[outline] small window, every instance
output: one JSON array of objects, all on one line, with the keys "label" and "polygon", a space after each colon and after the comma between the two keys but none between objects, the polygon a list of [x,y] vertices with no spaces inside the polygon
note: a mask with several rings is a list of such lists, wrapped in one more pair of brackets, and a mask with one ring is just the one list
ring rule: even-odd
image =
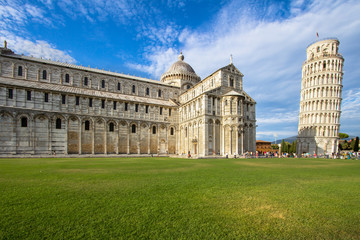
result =
[{"label": "small window", "polygon": [[121,89],[121,83],[119,81],[117,85],[117,90],[120,91]]},{"label": "small window", "polygon": [[174,128],[170,128],[170,135],[174,135]]},{"label": "small window", "polygon": [[162,115],[162,112],[163,108],[161,106],[160,108],[160,115]]},{"label": "small window", "polygon": [[85,129],[86,131],[90,130],[90,123],[87,119],[87,121],[85,121]]},{"label": "small window", "polygon": [[69,74],[65,74],[65,82],[68,83],[70,82],[70,78]]},{"label": "small window", "polygon": [[117,108],[117,102],[115,100],[113,103],[113,109],[116,110]]},{"label": "small window", "polygon": [[158,91],[158,97],[161,97],[162,93],[160,89]]},{"label": "small window", "polygon": [[88,86],[88,77],[84,77],[84,86]]},{"label": "small window", "polygon": [[134,123],[132,126],[132,133],[136,133],[136,125]]},{"label": "small window", "polygon": [[234,87],[234,79],[232,78],[230,78],[230,87]]},{"label": "small window", "polygon": [[148,113],[149,111],[149,106],[147,105],[145,109],[145,112]]},{"label": "small window", "polygon": [[317,49],[317,52],[320,52],[320,47],[318,45]]},{"label": "small window", "polygon": [[23,76],[23,70],[22,66],[19,66],[18,69],[18,76]]},{"label": "small window", "polygon": [[101,100],[101,108],[104,109],[105,107],[105,100]]},{"label": "small window", "polygon": [[187,128],[185,128],[185,137],[187,137]]},{"label": "small window", "polygon": [[56,129],[61,129],[61,126],[62,122],[60,118],[57,118],[56,121]]},{"label": "small window", "polygon": [[132,87],[132,93],[136,93],[136,88],[134,84]]},{"label": "small window", "polygon": [[91,98],[89,98],[89,107],[92,107],[93,103],[93,99]]},{"label": "small window", "polygon": [[62,95],[62,104],[66,104],[66,95]]},{"label": "small window", "polygon": [[123,110],[128,111],[128,103],[125,103],[124,109],[125,107],[125,109]]},{"label": "small window", "polygon": [[48,102],[49,100],[49,98],[48,93],[44,93],[44,102]]},{"label": "small window", "polygon": [[76,96],[76,105],[79,105],[80,99],[80,97],[78,96]]},{"label": "small window", "polygon": [[27,91],[27,100],[31,101],[31,91]]},{"label": "small window", "polygon": [[109,123],[109,132],[114,132],[114,123],[110,122],[112,123]]},{"label": "small window", "polygon": [[155,134],[156,134],[156,128],[157,127],[153,126],[152,133]]},{"label": "small window", "polygon": [[135,107],[135,111],[138,112],[139,104],[136,104]]},{"label": "small window", "polygon": [[102,80],[101,83],[101,87],[104,88],[105,88],[105,80]]},{"label": "small window", "polygon": [[169,109],[169,116],[171,116],[171,109]]},{"label": "small window", "polygon": [[192,87],[189,85],[187,85],[187,89],[190,89]]},{"label": "small window", "polygon": [[150,95],[150,91],[149,88],[146,88],[146,95]]},{"label": "small window", "polygon": [[13,89],[8,89],[8,97],[9,99],[13,99]]},{"label": "small window", "polygon": [[21,120],[21,127],[27,127],[27,118],[26,117],[22,117]]},{"label": "small window", "polygon": [[42,75],[42,79],[46,80],[47,78],[47,71],[45,70],[43,70]]}]

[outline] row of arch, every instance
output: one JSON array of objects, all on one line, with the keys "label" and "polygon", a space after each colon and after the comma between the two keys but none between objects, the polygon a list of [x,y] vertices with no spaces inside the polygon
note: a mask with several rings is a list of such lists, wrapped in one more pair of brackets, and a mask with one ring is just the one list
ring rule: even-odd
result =
[{"label": "row of arch", "polygon": [[318,100],[316,101],[311,101],[301,102],[300,107],[301,112],[316,111],[327,110],[340,111],[340,100]]},{"label": "row of arch", "polygon": [[304,78],[303,83],[303,88],[305,88],[319,85],[326,84],[342,84],[342,74],[338,74],[337,73],[333,74],[325,74],[312,77]]},{"label": "row of arch", "polygon": [[303,75],[304,76],[310,75],[310,74],[322,71],[337,71],[341,72],[342,71],[343,61],[339,59],[340,60],[336,60],[332,59],[333,60],[325,60],[321,61],[321,60],[314,63],[308,64],[304,66]]},{"label": "row of arch", "polygon": [[340,113],[313,113],[311,114],[301,114],[299,120],[301,125],[302,124],[339,124]]},{"label": "row of arch", "polygon": [[342,87],[338,86],[334,86],[332,87],[326,86],[328,87],[318,87],[310,89],[303,90],[302,93],[302,100],[305,100],[314,98],[331,97],[335,97],[339,98],[341,97]]},{"label": "row of arch", "polygon": [[47,114],[40,113],[36,114],[21,112],[14,114],[3,110],[0,114],[0,129],[3,134],[9,137],[0,139],[0,154],[22,153],[51,154],[54,152],[65,154],[125,154],[176,153],[176,127],[172,125],[159,124],[154,122],[130,121],[98,117],[83,117],[75,115]]},{"label": "row of arch", "polygon": [[339,127],[337,126],[316,126],[312,127],[305,127],[300,129],[298,134],[300,138],[301,137],[337,137],[339,133]]}]

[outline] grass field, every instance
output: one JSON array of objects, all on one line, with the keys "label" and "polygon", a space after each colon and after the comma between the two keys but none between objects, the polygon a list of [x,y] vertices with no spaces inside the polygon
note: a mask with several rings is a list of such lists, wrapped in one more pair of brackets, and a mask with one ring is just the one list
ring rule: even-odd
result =
[{"label": "grass field", "polygon": [[360,239],[360,160],[311,159],[185,159],[163,158],[76,158],[66,159],[57,158],[53,159],[0,159],[0,239],[248,239]]}]

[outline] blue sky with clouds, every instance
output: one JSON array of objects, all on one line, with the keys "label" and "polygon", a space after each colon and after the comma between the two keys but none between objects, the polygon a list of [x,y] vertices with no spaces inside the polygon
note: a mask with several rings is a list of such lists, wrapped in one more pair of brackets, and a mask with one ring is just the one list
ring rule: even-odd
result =
[{"label": "blue sky with clouds", "polygon": [[340,40],[340,52],[345,57],[342,101],[341,131],[353,135],[360,135],[360,15],[360,0],[290,0],[286,1],[268,0],[150,0],[146,1],[104,0],[36,0],[0,0],[0,42],[6,39],[9,47],[17,53],[89,66],[158,80],[171,64],[176,61],[181,49],[186,60],[202,78],[229,63],[229,55],[233,54],[233,62],[244,75],[244,88],[257,102],[257,139],[273,141],[276,134],[278,139],[297,135],[301,74],[301,66],[306,57],[306,47],[315,40],[317,31],[321,38],[335,37]]}]

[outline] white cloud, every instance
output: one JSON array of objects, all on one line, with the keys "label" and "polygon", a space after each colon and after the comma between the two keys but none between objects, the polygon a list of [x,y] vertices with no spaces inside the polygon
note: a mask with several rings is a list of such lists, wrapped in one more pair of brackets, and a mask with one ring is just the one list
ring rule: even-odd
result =
[{"label": "white cloud", "polygon": [[51,59],[57,61],[73,63],[77,61],[72,57],[67,52],[56,49],[56,47],[49,43],[45,41],[39,40],[34,41],[20,37],[12,33],[7,31],[1,30],[0,33],[0,40],[2,43],[5,39],[8,43],[8,48],[12,49],[19,54],[23,54],[33,56],[39,58]]}]

